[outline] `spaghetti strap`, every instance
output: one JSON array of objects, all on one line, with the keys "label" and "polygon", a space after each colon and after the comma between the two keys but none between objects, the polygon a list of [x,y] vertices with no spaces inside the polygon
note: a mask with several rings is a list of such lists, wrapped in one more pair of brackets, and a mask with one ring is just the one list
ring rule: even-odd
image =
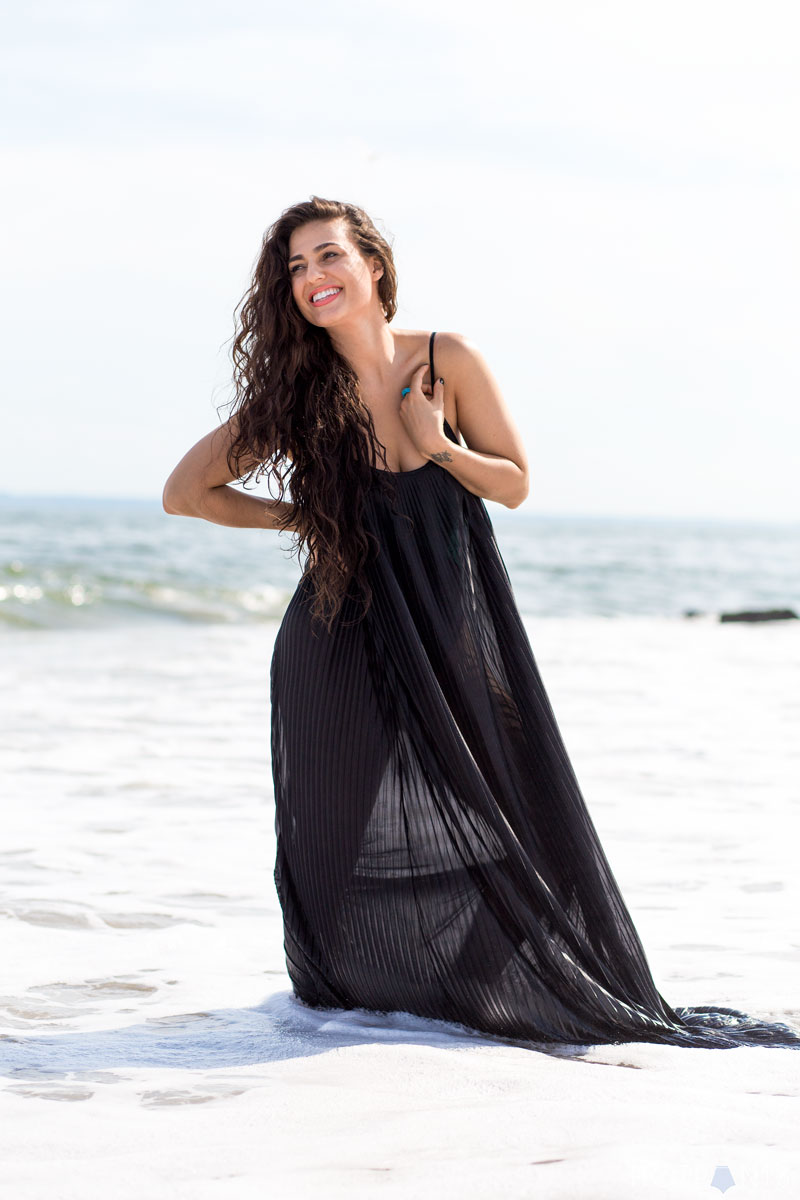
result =
[{"label": "spaghetti strap", "polygon": [[[430,333],[429,348],[429,363],[431,386],[432,390],[435,385],[436,376],[434,362],[434,341],[436,334],[436,330]],[[460,440],[446,419],[444,419],[443,424],[446,435],[453,441],[460,445]]]}]

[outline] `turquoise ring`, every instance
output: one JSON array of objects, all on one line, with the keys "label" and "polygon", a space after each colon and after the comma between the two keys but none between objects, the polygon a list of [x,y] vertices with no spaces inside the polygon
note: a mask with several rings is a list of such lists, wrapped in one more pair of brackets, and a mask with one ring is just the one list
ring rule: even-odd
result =
[{"label": "turquoise ring", "polygon": [[401,394],[401,398],[406,396],[411,390],[410,386],[403,388]]}]

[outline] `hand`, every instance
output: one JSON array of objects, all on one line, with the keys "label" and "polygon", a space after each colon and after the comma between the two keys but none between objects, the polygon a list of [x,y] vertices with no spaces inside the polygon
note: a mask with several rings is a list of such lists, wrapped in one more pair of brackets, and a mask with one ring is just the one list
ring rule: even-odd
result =
[{"label": "hand", "polygon": [[423,386],[422,380],[428,364],[421,364],[412,376],[409,392],[401,399],[399,413],[404,426],[419,452],[429,457],[439,452],[448,439],[444,432],[444,386],[441,378],[435,381],[433,389],[428,385]]}]

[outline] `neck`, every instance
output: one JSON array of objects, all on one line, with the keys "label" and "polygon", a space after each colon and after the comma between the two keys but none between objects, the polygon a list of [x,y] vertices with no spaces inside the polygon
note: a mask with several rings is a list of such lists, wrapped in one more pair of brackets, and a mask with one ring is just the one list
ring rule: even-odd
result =
[{"label": "neck", "polygon": [[344,323],[328,330],[331,341],[337,351],[350,363],[360,382],[379,384],[389,378],[396,353],[394,336],[382,312],[362,317],[352,324]]}]

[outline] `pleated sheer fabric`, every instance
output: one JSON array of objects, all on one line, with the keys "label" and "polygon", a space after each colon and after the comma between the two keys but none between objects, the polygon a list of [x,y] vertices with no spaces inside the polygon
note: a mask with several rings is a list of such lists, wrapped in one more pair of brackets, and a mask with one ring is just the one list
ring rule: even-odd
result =
[{"label": "pleated sheer fabric", "polygon": [[385,487],[387,473],[376,469],[365,520],[381,548],[368,567],[374,601],[365,618],[357,595],[350,591],[332,633],[310,619],[311,583],[302,577],[277,633],[271,668],[272,757],[277,839],[275,881],[283,913],[287,967],[296,997],[310,1006],[404,1012],[459,1023],[491,1035],[534,1042],[591,1044],[641,1041],[700,1047],[767,1045],[800,1048],[800,1031],[723,1007],[671,1008],[656,989],[643,949],[588,812],[544,688],[484,503],[432,460],[417,470],[394,474],[395,500]]}]

